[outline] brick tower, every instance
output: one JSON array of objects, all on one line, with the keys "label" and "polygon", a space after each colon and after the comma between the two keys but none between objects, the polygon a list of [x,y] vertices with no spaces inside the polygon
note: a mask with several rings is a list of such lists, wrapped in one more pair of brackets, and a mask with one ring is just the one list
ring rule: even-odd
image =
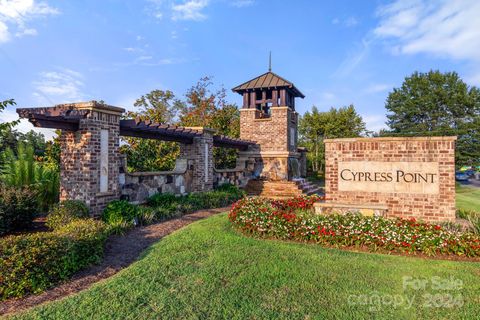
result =
[{"label": "brick tower", "polygon": [[240,111],[240,138],[254,141],[258,144],[245,152],[248,156],[256,159],[255,175],[260,178],[271,181],[287,181],[293,178],[302,176],[305,159],[305,154],[299,150],[297,145],[298,135],[298,114],[295,110],[295,97],[305,98],[303,94],[290,82],[270,71],[231,89],[243,96],[243,105]]}]

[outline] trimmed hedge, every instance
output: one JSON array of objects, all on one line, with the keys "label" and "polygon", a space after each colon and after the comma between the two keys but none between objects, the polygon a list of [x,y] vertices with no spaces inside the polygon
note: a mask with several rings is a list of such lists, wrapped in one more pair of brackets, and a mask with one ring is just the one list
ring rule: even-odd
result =
[{"label": "trimmed hedge", "polygon": [[71,277],[74,273],[91,264],[99,262],[103,255],[105,241],[109,233],[107,226],[103,222],[90,219],[84,219],[74,221],[52,232],[42,232],[13,236],[9,236],[0,239],[0,301],[10,298],[39,293]]},{"label": "trimmed hedge", "polygon": [[379,217],[366,217],[353,213],[346,214],[316,215],[312,212],[312,206],[316,199],[309,197],[301,197],[283,201],[277,201],[258,198],[242,199],[232,207],[228,217],[235,227],[245,234],[263,238],[269,238],[307,242],[313,242],[327,246],[340,247],[364,247],[372,251],[387,251],[412,254],[423,254],[431,256],[440,255],[450,255],[474,257],[480,257],[480,236],[467,232],[463,232],[440,225],[432,224],[411,219],[391,219]]},{"label": "trimmed hedge", "polygon": [[0,184],[0,235],[4,234],[19,228],[25,227],[32,223],[33,219],[34,219],[38,208],[37,195],[34,191],[29,188],[6,187]]},{"label": "trimmed hedge", "polygon": [[76,200],[64,200],[54,206],[48,215],[47,218],[46,224],[49,228],[56,229],[60,228],[78,219],[84,219],[89,217],[89,211],[87,207],[84,202]]},{"label": "trimmed hedge", "polygon": [[147,199],[147,205],[154,208],[159,211],[159,216],[164,216],[168,218],[172,216],[177,216],[203,209],[218,208],[228,206],[245,196],[245,192],[237,187],[229,184],[225,184],[211,191],[194,193],[181,196],[177,196],[168,193],[164,194],[157,194]]},{"label": "trimmed hedge", "polygon": [[110,225],[112,232],[121,233],[127,229],[137,224],[146,225],[158,221],[166,220],[186,214],[194,212],[198,210],[223,207],[230,205],[245,196],[245,192],[237,187],[229,184],[225,184],[215,189],[207,192],[191,193],[187,195],[180,196],[170,193],[158,194],[154,195],[147,199],[147,206],[139,206],[131,204],[127,201],[123,200],[116,200],[111,202],[104,210],[101,219]]}]

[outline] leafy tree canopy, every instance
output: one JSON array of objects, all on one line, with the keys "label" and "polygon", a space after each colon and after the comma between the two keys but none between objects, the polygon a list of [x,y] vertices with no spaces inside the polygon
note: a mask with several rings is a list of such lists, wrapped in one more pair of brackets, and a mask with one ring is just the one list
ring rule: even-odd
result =
[{"label": "leafy tree canopy", "polygon": [[[134,102],[135,111],[131,111],[126,114],[127,118],[138,118],[144,120],[149,120],[160,123],[174,124],[187,127],[208,127],[216,130],[221,134],[235,137],[239,137],[239,112],[236,105],[227,103],[225,99],[226,93],[224,88],[216,91],[210,90],[213,84],[209,77],[204,77],[187,91],[185,101],[176,98],[172,91],[155,90],[141,97]],[[127,155],[129,170],[133,171],[172,170],[179,152],[179,147],[177,143],[135,138],[124,138],[127,143],[120,148]],[[217,168],[231,167],[235,165],[236,151],[219,148],[214,148],[215,164]]]},{"label": "leafy tree canopy", "polygon": [[381,135],[426,136],[443,136],[454,135],[458,136],[456,155],[457,165],[474,165],[480,162],[480,110],[480,90],[473,86],[469,86],[454,72],[430,71],[426,73],[416,72],[406,78],[400,88],[394,88],[387,98],[386,105],[389,130],[383,131]]},{"label": "leafy tree canopy", "polygon": [[324,148],[323,139],[357,137],[366,133],[366,129],[365,124],[362,118],[356,111],[353,105],[337,108],[332,108],[326,112],[319,112],[317,107],[313,106],[311,112],[307,112],[301,118],[299,123],[300,145],[308,148],[310,152],[307,154],[307,158],[313,171],[318,172],[323,172],[324,168]]},{"label": "leafy tree canopy", "polygon": [[[124,137],[127,144],[121,146],[121,151],[127,155],[127,164],[130,171],[144,172],[145,171],[161,171],[172,170],[175,165],[175,160],[179,153],[179,147],[177,143],[157,140],[128,137]],[[134,106],[136,110],[127,112],[126,118],[138,118],[142,120],[148,120],[160,123],[174,124],[173,122],[182,102],[175,98],[175,95],[170,91],[154,90],[149,93],[144,95],[135,101]]]}]

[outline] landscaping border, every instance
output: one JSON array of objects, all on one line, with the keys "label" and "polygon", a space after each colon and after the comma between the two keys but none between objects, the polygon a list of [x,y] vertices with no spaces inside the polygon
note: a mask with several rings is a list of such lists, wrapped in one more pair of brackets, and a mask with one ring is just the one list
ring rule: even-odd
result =
[{"label": "landscaping border", "polygon": [[130,230],[124,235],[112,235],[107,241],[103,259],[101,263],[92,266],[79,272],[71,279],[66,282],[44,292],[38,295],[31,295],[16,299],[12,299],[0,302],[0,315],[5,315],[25,310],[43,303],[60,299],[87,289],[92,285],[115,274],[137,260],[143,251],[155,242],[177,230],[189,224],[216,214],[229,211],[230,207],[219,208],[202,210],[173,219],[150,225],[134,228]]}]

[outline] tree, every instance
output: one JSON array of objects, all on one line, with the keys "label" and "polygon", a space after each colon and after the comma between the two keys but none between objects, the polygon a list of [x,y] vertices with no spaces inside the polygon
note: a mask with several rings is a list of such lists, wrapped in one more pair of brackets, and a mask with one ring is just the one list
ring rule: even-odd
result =
[{"label": "tree", "polygon": [[[179,145],[174,142],[128,137],[123,139],[128,144],[121,146],[121,151],[127,155],[127,164],[130,171],[160,171],[173,170],[175,165],[175,160],[179,153]],[[155,90],[147,94],[143,95],[135,101],[134,106],[140,110],[136,111],[129,111],[126,115],[127,118],[137,118],[141,120],[147,120],[159,123],[163,123],[172,124],[182,104],[171,91]]]},{"label": "tree", "polygon": [[[181,107],[179,124],[183,126],[193,126],[206,127],[215,129],[218,134],[229,136],[234,138],[239,137],[240,129],[240,116],[238,108],[235,104],[230,104],[226,102],[226,92],[224,88],[212,92],[210,88],[213,84],[209,77],[204,77],[195,85],[189,89],[186,95],[187,99],[185,104]],[[221,169],[234,167],[236,163],[236,149],[214,148],[214,153],[215,167]]]},{"label": "tree", "polygon": [[[211,90],[213,84],[208,77],[204,77],[186,92],[186,101],[178,100],[171,91],[155,90],[140,97],[134,104],[137,110],[126,113],[126,118],[136,118],[161,123],[173,124],[186,127],[208,127],[216,130],[218,134],[227,135],[231,137],[238,137],[240,129],[239,111],[236,105],[227,103],[225,99],[226,95],[225,89]],[[125,138],[126,145],[121,146],[121,151],[127,155],[129,171],[173,170],[179,152],[179,147],[178,143],[136,138]],[[234,167],[236,160],[236,150],[220,148],[214,148],[215,167],[220,168]]]},{"label": "tree", "polygon": [[320,112],[314,105],[311,112],[307,112],[300,119],[299,126],[300,144],[311,151],[306,155],[309,162],[313,172],[323,173],[324,169],[324,139],[339,138],[357,137],[365,134],[366,130],[365,124],[362,118],[356,111],[353,105],[342,107],[338,109],[332,108],[327,112]]},{"label": "tree", "polygon": [[[12,129],[17,125],[19,121],[17,121],[0,123],[0,153],[8,148],[15,148],[17,139],[17,132]],[[8,100],[0,101],[0,114],[9,106],[15,106],[16,104],[12,98]]]},{"label": "tree", "polygon": [[458,136],[456,152],[456,159],[457,165],[474,165],[480,163],[480,115],[480,90],[473,86],[469,86],[461,80],[457,73],[451,72],[430,71],[426,73],[415,72],[410,77],[406,77],[400,88],[394,88],[388,97],[385,106],[389,113],[387,114],[389,130],[382,135],[419,136],[433,136],[454,135]]}]

